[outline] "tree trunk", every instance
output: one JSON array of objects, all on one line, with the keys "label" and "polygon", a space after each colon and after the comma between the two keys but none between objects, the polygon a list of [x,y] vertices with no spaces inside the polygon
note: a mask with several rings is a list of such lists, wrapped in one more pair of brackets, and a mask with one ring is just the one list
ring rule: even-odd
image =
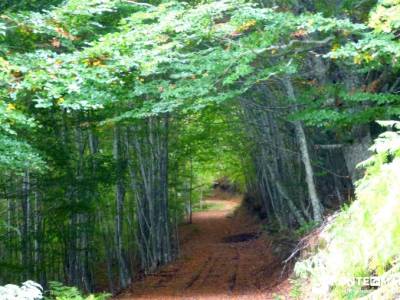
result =
[{"label": "tree trunk", "polygon": [[128,271],[123,253],[123,213],[125,193],[124,181],[123,177],[124,167],[124,162],[122,154],[120,132],[120,128],[116,127],[114,130],[114,140],[113,144],[114,157],[116,164],[116,189],[115,193],[116,201],[115,228],[115,237],[116,253],[118,264],[119,276],[120,288],[124,289],[130,284],[130,280]]},{"label": "tree trunk", "polygon": [[[309,153],[305,132],[301,121],[294,121],[293,124],[295,127],[296,136],[299,144],[302,160],[305,168],[306,174],[306,181],[311,202],[313,211],[313,215],[314,221],[320,223],[323,219],[321,202],[318,197],[317,191],[314,179],[314,174]],[[292,83],[290,78],[288,76],[284,81],[289,99],[296,103],[297,102]]]},{"label": "tree trunk", "polygon": [[29,171],[25,171],[23,178],[23,192],[22,211],[23,215],[22,232],[22,264],[24,268],[24,280],[26,280],[30,277],[31,273],[30,246],[29,230],[30,222],[30,213],[31,215],[30,208],[30,175]]}]

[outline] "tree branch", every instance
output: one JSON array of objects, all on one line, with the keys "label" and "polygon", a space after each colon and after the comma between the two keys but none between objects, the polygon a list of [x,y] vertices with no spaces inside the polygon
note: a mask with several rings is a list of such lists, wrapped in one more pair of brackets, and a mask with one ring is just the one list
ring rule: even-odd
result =
[{"label": "tree branch", "polygon": [[332,41],[334,38],[334,36],[330,36],[322,40],[292,40],[287,44],[283,45],[271,46],[266,48],[260,49],[255,51],[256,54],[261,54],[267,51],[277,50],[281,50],[289,48],[297,44],[312,45],[316,45],[320,46],[325,45]]},{"label": "tree branch", "polygon": [[341,144],[330,144],[326,145],[315,145],[315,149],[329,150],[338,149],[342,148],[344,146]]},{"label": "tree branch", "polygon": [[148,3],[137,2],[132,0],[125,0],[123,1],[130,4],[139,5],[137,6],[142,6],[151,8],[155,8],[155,6]]}]

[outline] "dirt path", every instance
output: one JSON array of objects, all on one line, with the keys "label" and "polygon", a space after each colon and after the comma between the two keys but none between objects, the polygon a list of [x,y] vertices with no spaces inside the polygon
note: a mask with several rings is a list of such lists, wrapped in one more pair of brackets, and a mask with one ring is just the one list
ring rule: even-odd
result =
[{"label": "dirt path", "polygon": [[115,299],[200,299],[274,299],[274,294],[285,294],[288,288],[288,282],[281,283],[280,274],[280,263],[272,254],[271,243],[264,234],[260,234],[258,223],[241,208],[234,212],[239,205],[239,200],[233,199],[229,200],[207,200],[216,204],[224,209],[194,213],[193,224],[181,226],[181,257],[176,261],[160,269],[157,273],[148,275],[140,281],[134,283],[130,289]]}]

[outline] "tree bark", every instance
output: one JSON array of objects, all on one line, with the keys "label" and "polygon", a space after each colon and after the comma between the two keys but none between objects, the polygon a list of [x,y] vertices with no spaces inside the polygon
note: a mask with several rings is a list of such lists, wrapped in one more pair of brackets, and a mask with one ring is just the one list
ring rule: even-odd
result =
[{"label": "tree bark", "polygon": [[[300,148],[301,155],[303,163],[305,168],[306,176],[306,181],[308,189],[310,200],[312,205],[314,221],[319,223],[323,221],[323,216],[322,212],[323,210],[320,199],[319,199],[314,179],[314,174],[309,153],[305,132],[301,121],[294,121],[293,124],[295,128],[296,135]],[[289,99],[296,103],[297,102],[292,83],[290,78],[288,76],[284,81]]]},{"label": "tree bark", "polygon": [[30,246],[30,240],[29,236],[30,230],[30,216],[31,212],[30,201],[30,173],[27,169],[24,174],[23,179],[23,192],[22,211],[23,215],[22,232],[22,264],[24,268],[24,280],[26,280],[30,277],[31,273]]},{"label": "tree bark", "polygon": [[124,181],[123,177],[124,167],[124,161],[123,161],[121,145],[120,129],[117,125],[114,130],[114,138],[113,147],[114,157],[116,165],[116,189],[115,193],[116,201],[115,226],[115,238],[116,252],[118,264],[119,276],[120,288],[125,289],[130,283],[129,273],[128,271],[123,252],[123,215],[125,192]]}]

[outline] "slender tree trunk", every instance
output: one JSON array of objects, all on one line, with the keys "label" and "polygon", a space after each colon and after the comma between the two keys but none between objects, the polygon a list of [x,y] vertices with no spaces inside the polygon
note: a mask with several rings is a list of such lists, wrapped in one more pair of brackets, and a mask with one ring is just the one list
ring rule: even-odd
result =
[{"label": "slender tree trunk", "polygon": [[[293,123],[295,127],[296,136],[299,144],[302,160],[305,168],[306,174],[306,181],[311,202],[313,211],[313,215],[314,221],[318,222],[322,222],[323,219],[321,202],[318,196],[316,187],[314,179],[314,174],[309,153],[305,132],[301,121],[294,121]],[[292,83],[290,78],[288,76],[284,81],[289,99],[291,99],[294,103],[298,103],[297,102]]]},{"label": "slender tree trunk", "polygon": [[123,251],[123,214],[125,193],[125,189],[123,176],[124,168],[123,164],[124,164],[122,153],[121,145],[120,128],[116,127],[114,130],[114,148],[113,146],[114,153],[114,157],[116,164],[116,190],[115,194],[116,198],[116,204],[115,227],[115,238],[116,252],[118,264],[119,274],[120,288],[126,288],[130,283],[129,273],[127,267],[124,256]]},{"label": "slender tree trunk", "polygon": [[[40,243],[40,229],[41,217],[40,215],[41,213],[39,209],[39,201],[40,201],[39,197],[40,197],[36,186],[36,189],[34,193],[34,210],[33,215],[34,215],[33,219],[34,237],[34,246],[33,244],[34,250],[33,249],[34,255],[34,271],[36,278],[40,278],[39,280],[41,279],[42,267],[42,263],[40,260],[41,256],[42,256],[41,252]],[[37,180],[36,183],[37,185]]]},{"label": "slender tree trunk", "polygon": [[190,175],[189,192],[189,224],[192,224],[193,206],[192,208],[193,203],[192,205],[193,199],[192,201],[193,187],[193,164],[192,157],[190,157],[190,162],[189,160],[190,166]]},{"label": "slender tree trunk", "polygon": [[30,277],[31,269],[30,271],[31,266],[30,255],[30,240],[29,235],[30,227],[29,229],[30,223],[30,213],[31,215],[30,208],[30,175],[29,171],[25,171],[23,178],[23,194],[22,211],[23,215],[22,232],[22,263],[24,270],[24,279],[28,279]]}]

